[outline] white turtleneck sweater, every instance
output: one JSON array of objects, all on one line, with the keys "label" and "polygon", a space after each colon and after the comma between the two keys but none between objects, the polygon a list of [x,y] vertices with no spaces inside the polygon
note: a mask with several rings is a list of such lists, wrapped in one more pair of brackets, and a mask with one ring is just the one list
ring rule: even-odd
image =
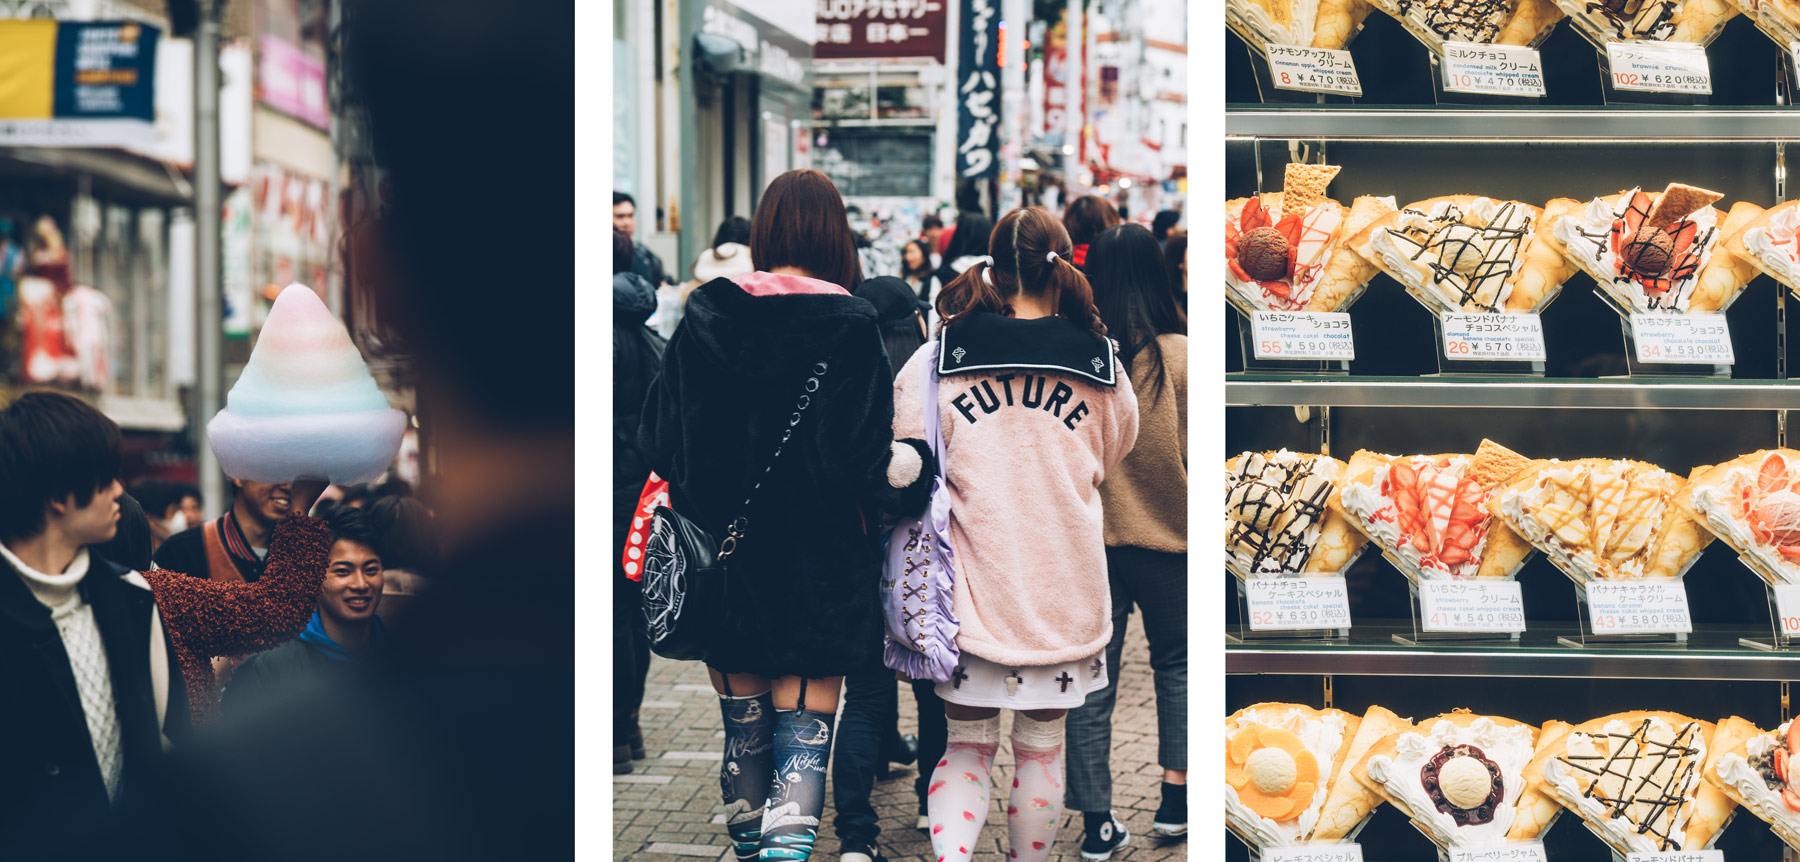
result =
[{"label": "white turtleneck sweater", "polygon": [[39,602],[49,610],[61,637],[79,693],[97,763],[110,800],[116,801],[122,773],[121,740],[110,676],[109,662],[92,608],[79,593],[78,586],[87,573],[89,565],[88,551],[82,549],[63,573],[53,575],[35,571],[4,545],[0,543],[0,556],[14,568]]}]

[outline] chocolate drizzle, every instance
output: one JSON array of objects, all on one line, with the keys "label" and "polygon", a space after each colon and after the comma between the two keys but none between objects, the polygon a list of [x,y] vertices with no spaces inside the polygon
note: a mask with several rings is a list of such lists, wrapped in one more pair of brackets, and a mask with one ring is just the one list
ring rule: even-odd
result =
[{"label": "chocolate drizzle", "polygon": [[[1501,290],[1514,274],[1517,258],[1531,226],[1530,216],[1514,202],[1503,202],[1484,226],[1471,224],[1464,213],[1452,203],[1441,215],[1433,217],[1410,208],[1404,212],[1429,218],[1430,232],[1414,228],[1390,233],[1394,239],[1412,247],[1407,257],[1417,263],[1428,253],[1437,258],[1428,264],[1432,272],[1431,284],[1439,294],[1453,301],[1458,308],[1467,311],[1498,312],[1502,310]],[[1466,255],[1479,256],[1479,263],[1466,273],[1456,271],[1452,264]],[[1476,233],[1454,228],[1472,228]],[[1473,241],[1478,236],[1479,246]]]},{"label": "chocolate drizzle", "polygon": [[[1647,310],[1685,311],[1693,290],[1703,251],[1710,247],[1717,232],[1716,226],[1699,231],[1697,223],[1685,218],[1666,227],[1671,235],[1679,234],[1685,227],[1696,230],[1692,240],[1660,274],[1635,271],[1622,255],[1615,255],[1616,272],[1611,281],[1617,287],[1627,288],[1645,299]],[[1611,233],[1642,224],[1647,220],[1651,203],[1646,195],[1633,194],[1627,201],[1627,206],[1598,234],[1577,222],[1575,232],[1595,244],[1592,260],[1595,270],[1601,270],[1602,255],[1611,248]],[[1670,285],[1666,290],[1648,290],[1641,282],[1651,280]]]},{"label": "chocolate drizzle", "polygon": [[[1504,781],[1500,767],[1487,757],[1481,749],[1472,745],[1456,745],[1443,748],[1423,764],[1420,771],[1420,779],[1424,789],[1438,811],[1448,814],[1458,826],[1479,825],[1491,822],[1503,797]],[[1489,793],[1478,806],[1468,809],[1459,808],[1448,800],[1440,786],[1439,777],[1443,765],[1456,757],[1469,757],[1477,761],[1488,770],[1491,783]]]},{"label": "chocolate drizzle", "polygon": [[1617,28],[1622,38],[1663,41],[1673,34],[1675,26],[1672,20],[1680,4],[1680,0],[1596,0],[1587,4],[1588,11],[1593,14],[1600,15]]},{"label": "chocolate drizzle", "polygon": [[1509,7],[1507,0],[1398,0],[1401,13],[1420,23],[1446,40],[1491,43],[1497,38],[1506,19]]},{"label": "chocolate drizzle", "polygon": [[1314,527],[1322,520],[1333,486],[1316,472],[1311,459],[1295,456],[1291,462],[1282,463],[1254,452],[1246,454],[1227,481],[1228,553],[1250,555],[1249,571],[1300,574],[1309,560],[1318,538]]},{"label": "chocolate drizzle", "polygon": [[1676,821],[1698,767],[1699,748],[1692,744],[1700,736],[1697,723],[1684,724],[1667,744],[1649,737],[1653,719],[1645,718],[1628,734],[1601,733],[1589,735],[1598,743],[1605,743],[1603,753],[1592,755],[1563,754],[1557,758],[1572,769],[1592,777],[1581,795],[1602,803],[1609,818],[1624,818],[1638,834],[1653,837],[1659,851],[1683,849]]}]

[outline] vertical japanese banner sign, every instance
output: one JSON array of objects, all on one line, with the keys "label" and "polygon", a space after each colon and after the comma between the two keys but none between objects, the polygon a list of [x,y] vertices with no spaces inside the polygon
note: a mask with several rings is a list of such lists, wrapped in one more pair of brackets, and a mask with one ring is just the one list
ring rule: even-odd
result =
[{"label": "vertical japanese banner sign", "polygon": [[997,171],[999,88],[998,45],[998,0],[966,0],[961,35],[957,97],[959,102],[957,168],[959,178],[982,179],[993,176]]},{"label": "vertical japanese banner sign", "polygon": [[160,31],[139,22],[102,21],[0,20],[0,144],[51,146],[121,146],[154,144],[155,61]]}]

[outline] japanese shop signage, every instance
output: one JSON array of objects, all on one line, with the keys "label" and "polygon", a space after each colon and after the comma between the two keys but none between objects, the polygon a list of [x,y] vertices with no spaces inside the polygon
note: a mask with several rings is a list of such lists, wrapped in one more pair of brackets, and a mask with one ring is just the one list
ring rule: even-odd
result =
[{"label": "japanese shop signage", "polygon": [[1636,42],[1613,42],[1606,45],[1611,86],[1618,90],[1696,94],[1710,94],[1712,90],[1708,58],[1702,46],[1690,43]]},{"label": "japanese shop signage", "polygon": [[1363,91],[1349,51],[1276,44],[1271,43],[1264,48],[1276,88],[1307,92],[1361,96]]},{"label": "japanese shop signage", "polygon": [[109,146],[146,145],[154,141],[154,104],[156,59],[160,30],[136,21],[70,21],[39,20],[0,20],[0,124],[0,144],[48,146]]},{"label": "japanese shop signage", "polygon": [[1546,357],[1541,319],[1535,314],[1493,314],[1442,312],[1440,318],[1442,324],[1444,356],[1451,359],[1488,360],[1520,360],[1543,361]]},{"label": "japanese shop signage", "polygon": [[935,59],[941,62],[945,59],[949,0],[817,0],[816,32],[813,50],[816,59],[846,59],[918,57]]},{"label": "japanese shop signage", "polygon": [[1318,578],[1252,578],[1244,581],[1251,631],[1334,629],[1350,628],[1351,624],[1346,582],[1343,577]]},{"label": "japanese shop signage", "polygon": [[1686,314],[1678,315],[1633,313],[1630,318],[1637,361],[1649,363],[1694,364],[1734,364],[1734,353],[1726,319],[1723,314]]},{"label": "japanese shop signage", "polygon": [[1261,862],[1363,862],[1364,858],[1360,846],[1355,843],[1324,846],[1271,847],[1262,851]]},{"label": "japanese shop signage", "polygon": [[1350,314],[1339,312],[1270,312],[1256,312],[1252,317],[1252,328],[1255,345],[1253,353],[1256,359],[1349,360],[1355,359]]},{"label": "japanese shop signage", "polygon": [[964,6],[956,97],[958,101],[957,174],[959,178],[977,179],[990,177],[997,172],[999,91],[998,40],[998,0],[967,0]]},{"label": "japanese shop signage", "polygon": [[1444,91],[1511,96],[1536,97],[1546,95],[1541,59],[1538,51],[1527,47],[1453,41],[1445,41],[1444,46],[1442,74]]},{"label": "japanese shop signage", "polygon": [[1423,629],[1430,632],[1491,632],[1500,633],[1523,632],[1526,628],[1520,583],[1509,580],[1422,580],[1418,583]]},{"label": "japanese shop signage", "polygon": [[747,63],[743,71],[755,71],[767,79],[772,79],[802,90],[808,90],[808,62],[813,47],[794,34],[766,22],[745,10],[728,5],[707,5],[702,12],[702,32],[723,36],[737,42],[743,50]]}]

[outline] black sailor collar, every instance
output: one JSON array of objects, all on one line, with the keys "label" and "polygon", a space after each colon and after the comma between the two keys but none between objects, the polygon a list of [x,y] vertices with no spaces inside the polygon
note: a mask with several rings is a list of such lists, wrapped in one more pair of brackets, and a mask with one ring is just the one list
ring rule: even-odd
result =
[{"label": "black sailor collar", "polygon": [[1013,368],[1065,371],[1108,387],[1116,384],[1112,342],[1065,318],[1053,317],[1022,320],[977,310],[958,317],[942,331],[938,371],[943,376]]}]

